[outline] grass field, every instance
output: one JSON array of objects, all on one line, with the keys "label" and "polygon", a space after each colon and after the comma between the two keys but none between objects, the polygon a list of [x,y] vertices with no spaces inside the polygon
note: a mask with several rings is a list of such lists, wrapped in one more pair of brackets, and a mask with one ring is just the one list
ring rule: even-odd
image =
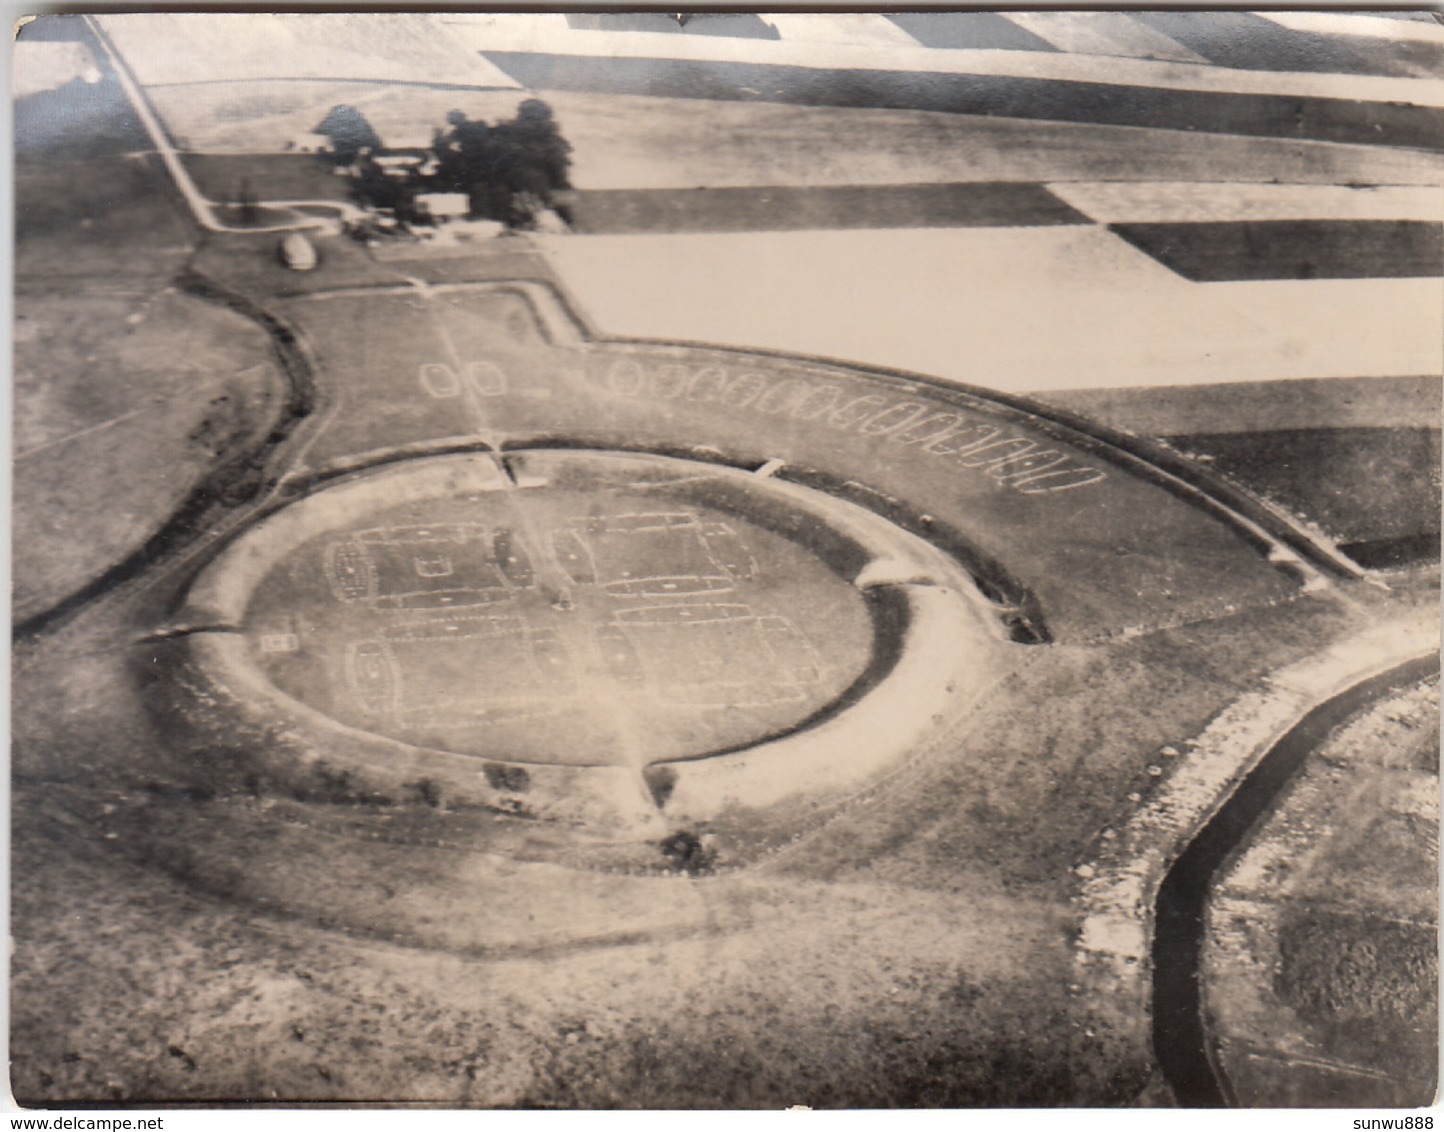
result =
[{"label": "grass field", "polygon": [[[53,606],[140,548],[219,465],[261,441],[283,413],[287,390],[265,334],[243,318],[167,289],[128,296],[18,296],[15,407],[14,615],[20,622]],[[186,348],[177,351],[177,334],[184,328]]]},{"label": "grass field", "polygon": [[191,253],[191,235],[157,170],[145,161],[123,157],[68,161],[21,158],[17,168],[17,212],[14,431],[16,500],[13,610],[19,621],[48,609],[138,550],[218,466],[257,445],[283,413],[288,392],[268,336],[245,318],[178,292],[172,281]]}]

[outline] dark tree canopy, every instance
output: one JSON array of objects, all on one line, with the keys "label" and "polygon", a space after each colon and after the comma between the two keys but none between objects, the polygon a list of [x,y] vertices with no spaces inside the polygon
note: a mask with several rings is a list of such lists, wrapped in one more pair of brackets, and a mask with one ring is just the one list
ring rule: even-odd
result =
[{"label": "dark tree canopy", "polygon": [[379,149],[382,145],[382,140],[362,113],[351,105],[341,104],[332,108],[313,132],[326,136],[331,140],[338,162],[350,164],[362,149]]}]

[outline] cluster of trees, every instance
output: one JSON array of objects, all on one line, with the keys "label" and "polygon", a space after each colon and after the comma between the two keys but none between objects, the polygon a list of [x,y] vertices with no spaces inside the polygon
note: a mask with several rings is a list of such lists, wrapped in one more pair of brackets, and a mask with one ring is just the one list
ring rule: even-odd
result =
[{"label": "cluster of trees", "polygon": [[559,204],[556,194],[569,189],[570,146],[562,136],[547,104],[539,99],[522,101],[515,118],[492,126],[481,120],[469,120],[460,110],[448,114],[448,131],[437,131],[433,144],[437,167],[433,178],[441,190],[466,193],[471,216],[524,225],[540,209],[553,209],[570,223],[565,207]]},{"label": "cluster of trees", "polygon": [[335,163],[353,169],[353,187],[358,198],[373,208],[388,209],[403,223],[425,222],[424,210],[417,205],[418,195],[430,192],[464,193],[467,197],[469,218],[496,220],[515,228],[529,226],[544,210],[551,210],[569,225],[572,217],[558,194],[569,190],[570,146],[561,134],[548,104],[536,98],[521,102],[515,118],[492,125],[455,110],[448,114],[447,127],[436,129],[426,158],[397,174],[384,168],[376,159],[383,149],[381,139],[359,111],[349,106],[336,106],[316,129],[330,138]]}]

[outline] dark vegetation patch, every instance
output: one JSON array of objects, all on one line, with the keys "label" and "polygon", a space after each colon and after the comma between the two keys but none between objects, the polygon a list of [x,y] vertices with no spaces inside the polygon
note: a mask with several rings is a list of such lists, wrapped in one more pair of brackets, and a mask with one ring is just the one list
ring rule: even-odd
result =
[{"label": "dark vegetation patch", "polygon": [[1347,1059],[1397,1073],[1400,1062],[1433,1064],[1437,1049],[1437,932],[1432,924],[1415,925],[1333,911],[1306,908],[1281,923],[1279,946],[1280,960],[1274,986],[1281,999],[1327,1035],[1329,1047]]},{"label": "dark vegetation patch", "polygon": [[1275,985],[1281,995],[1292,1005],[1318,1018],[1361,1021],[1383,1015],[1414,1023],[1433,1013],[1432,994],[1436,964],[1432,926],[1361,922],[1357,917],[1331,913],[1309,912],[1286,924],[1280,939],[1281,964]]},{"label": "dark vegetation patch", "polygon": [[674,870],[694,876],[705,875],[713,871],[717,858],[716,850],[711,845],[711,838],[686,830],[681,830],[658,842],[661,852]]},{"label": "dark vegetation patch", "polygon": [[597,190],[578,193],[575,209],[575,230],[584,234],[776,231],[800,229],[934,228],[1084,224],[1087,219],[1039,185],[1028,183],[931,183],[910,185],[722,187],[685,189]]},{"label": "dark vegetation patch", "polygon": [[489,762],[484,765],[484,773],[490,786],[498,790],[516,793],[526,792],[530,786],[530,776],[525,767]]},{"label": "dark vegetation patch", "polygon": [[1005,988],[994,987],[969,1011],[955,1012],[934,1000],[907,1019],[884,1007],[872,1016],[836,1008],[770,1011],[764,1002],[750,1001],[733,1016],[702,1008],[690,1023],[675,1019],[658,1026],[632,1025],[606,1042],[584,1041],[556,1048],[524,1106],[554,1108],[766,1109],[802,1104],[816,1109],[893,1108],[1045,1107],[1128,1103],[1143,1086],[1145,1069],[1113,1035],[1077,1038],[1074,1020],[1058,1013],[1026,1017],[1005,1002]]},{"label": "dark vegetation patch", "polygon": [[384,793],[368,785],[347,768],[335,767],[321,761],[306,770],[291,792],[297,801],[333,805],[389,806],[394,800]]},{"label": "dark vegetation patch", "polygon": [[1109,230],[1185,278],[1197,282],[1292,279],[1436,278],[1444,268],[1444,240],[1438,223],[1398,220],[1274,220],[1252,221],[1112,224]]},{"label": "dark vegetation patch", "polygon": [[1403,568],[1417,563],[1437,560],[1440,556],[1440,536],[1438,531],[1422,534],[1383,539],[1344,542],[1340,546],[1340,550],[1359,565],[1369,570],[1387,570]]},{"label": "dark vegetation patch", "polygon": [[1231,481],[1270,500],[1306,522],[1313,523],[1367,568],[1437,558],[1441,504],[1440,433],[1438,427],[1392,428],[1317,428],[1171,436],[1170,443]]},{"label": "dark vegetation patch", "polygon": [[1216,435],[1242,438],[1239,434],[1258,429],[1275,433],[1313,429],[1385,429],[1416,426],[1438,418],[1441,405],[1441,375],[1396,377],[1303,378],[1138,388],[1062,390],[1033,394],[1033,398],[1139,436],[1170,438],[1183,449],[1192,437]]},{"label": "dark vegetation patch", "polygon": [[677,779],[676,771],[670,767],[660,766],[649,766],[643,770],[644,781],[656,804],[660,809],[665,806],[675,787]]},{"label": "dark vegetation patch", "polygon": [[568,90],[726,101],[774,102],[810,106],[924,110],[947,113],[1187,130],[1211,133],[1417,147],[1436,147],[1441,117],[1438,108],[1309,96],[1274,96],[1226,91],[1151,89],[1141,98],[1139,87],[1028,76],[965,75],[922,71],[908,73],[679,59],[560,56],[535,52],[485,51],[483,56],[527,88],[550,91]]}]

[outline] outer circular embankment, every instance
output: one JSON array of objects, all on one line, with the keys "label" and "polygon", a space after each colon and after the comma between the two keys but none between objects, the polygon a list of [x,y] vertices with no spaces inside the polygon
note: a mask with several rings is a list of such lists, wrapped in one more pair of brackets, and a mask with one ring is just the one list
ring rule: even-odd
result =
[{"label": "outer circular embankment", "polygon": [[940,547],[988,582],[999,605],[1013,606],[1019,638],[1076,645],[1292,600],[1314,577],[1295,546],[1253,507],[1192,482],[1161,454],[984,391],[948,387],[920,378],[811,359],[711,347],[619,342],[558,331],[566,312],[514,284],[450,281],[417,265],[418,278],[381,287],[342,286],[284,297],[280,308],[328,374],[322,405],[293,470],[299,480],[364,468],[381,460],[485,445],[507,451],[563,446],[665,453],[748,468],[776,464],[775,478],[806,485],[880,514]]},{"label": "outer circular embankment", "polygon": [[769,476],[667,457],[554,450],[433,457],[389,465],[329,487],[278,511],[242,535],[198,577],[187,598],[188,652],[200,674],[245,716],[280,724],[303,741],[256,753],[273,779],[301,784],[323,764],[383,793],[423,781],[448,801],[606,826],[644,826],[848,790],[940,734],[986,675],[993,650],[1012,647],[961,567],[933,547],[862,508]]}]

